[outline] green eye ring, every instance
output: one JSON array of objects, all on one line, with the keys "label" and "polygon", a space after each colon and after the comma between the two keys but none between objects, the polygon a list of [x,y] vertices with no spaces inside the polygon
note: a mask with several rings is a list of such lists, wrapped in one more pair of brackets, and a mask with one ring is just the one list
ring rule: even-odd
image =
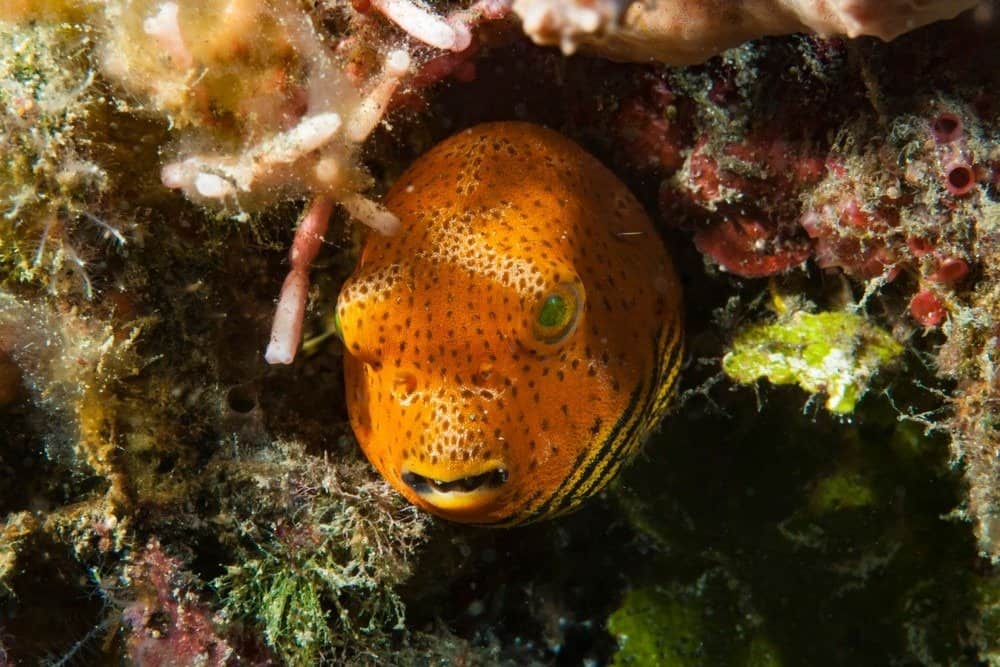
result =
[{"label": "green eye ring", "polygon": [[575,329],[581,307],[581,301],[578,287],[570,282],[559,286],[542,296],[536,307],[533,328],[533,333],[536,340],[549,345],[559,343],[566,339]]}]

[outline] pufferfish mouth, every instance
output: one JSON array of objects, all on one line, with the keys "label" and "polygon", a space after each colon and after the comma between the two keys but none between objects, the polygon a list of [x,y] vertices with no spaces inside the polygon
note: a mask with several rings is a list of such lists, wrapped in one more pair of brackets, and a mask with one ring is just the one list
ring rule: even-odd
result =
[{"label": "pufferfish mouth", "polygon": [[404,470],[401,475],[403,482],[428,504],[443,510],[462,510],[471,509],[491,499],[507,481],[508,473],[505,468],[498,466],[479,473],[448,479],[425,475],[412,470]]}]

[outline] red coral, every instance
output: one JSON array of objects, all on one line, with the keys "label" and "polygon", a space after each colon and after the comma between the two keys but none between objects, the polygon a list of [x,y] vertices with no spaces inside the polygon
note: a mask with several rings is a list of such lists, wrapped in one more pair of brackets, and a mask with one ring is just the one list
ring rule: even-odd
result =
[{"label": "red coral", "polygon": [[[744,277],[761,277],[783,272],[801,264],[811,253],[811,242],[799,231],[797,223],[800,211],[799,194],[820,181],[826,170],[824,162],[807,148],[794,145],[773,130],[761,130],[747,137],[742,141],[715,147],[705,140],[700,141],[689,156],[683,180],[675,195],[683,204],[696,207],[711,217],[709,223],[695,231],[695,243],[699,250],[729,271]],[[661,206],[670,200],[661,191]]]},{"label": "red coral", "polygon": [[963,136],[963,123],[961,119],[957,114],[950,112],[942,112],[932,119],[931,126],[931,131],[934,138],[937,143],[949,143],[955,141]]},{"label": "red coral", "polygon": [[896,278],[900,270],[897,259],[882,240],[892,225],[891,220],[876,211],[870,212],[863,210],[854,198],[850,197],[843,201],[830,203],[808,211],[801,218],[801,225],[814,241],[815,257],[818,266],[822,268],[839,268],[849,275],[861,279],[869,279],[882,276],[891,281]]},{"label": "red coral", "polygon": [[954,196],[963,196],[969,194],[976,186],[976,174],[972,166],[965,162],[956,160],[951,162],[944,167],[944,181],[946,189]]},{"label": "red coral", "polygon": [[[757,207],[764,211],[788,208],[790,203],[794,204],[797,193],[819,182],[827,169],[823,160],[802,148],[793,146],[773,132],[767,130],[748,137],[743,142],[727,144],[717,151],[704,139],[697,144],[689,159],[685,189],[692,199],[712,207],[720,204],[745,205],[744,200],[751,197]],[[738,191],[738,201],[728,201],[725,194]]]},{"label": "red coral", "polygon": [[959,282],[966,277],[969,272],[969,267],[967,262],[963,259],[956,257],[947,257],[938,261],[937,270],[928,277],[933,281],[947,285],[953,285]]},{"label": "red coral", "polygon": [[667,174],[671,174],[683,165],[683,152],[686,147],[685,133],[679,120],[675,96],[666,83],[658,79],[653,79],[637,94],[622,103],[614,122],[616,132],[620,137],[626,160],[639,169],[661,169]]},{"label": "red coral", "polygon": [[932,292],[928,290],[921,290],[911,299],[910,306],[911,315],[920,323],[926,327],[933,327],[939,325],[944,319],[946,314],[946,310],[940,299]]},{"label": "red coral", "polygon": [[918,259],[931,252],[935,249],[935,244],[926,238],[913,236],[907,239],[907,245],[913,257]]},{"label": "red coral", "polygon": [[699,251],[708,256],[728,271],[743,277],[763,277],[784,272],[804,262],[812,252],[808,240],[782,234],[778,228],[747,218],[725,220],[699,230],[694,234],[694,242]]}]

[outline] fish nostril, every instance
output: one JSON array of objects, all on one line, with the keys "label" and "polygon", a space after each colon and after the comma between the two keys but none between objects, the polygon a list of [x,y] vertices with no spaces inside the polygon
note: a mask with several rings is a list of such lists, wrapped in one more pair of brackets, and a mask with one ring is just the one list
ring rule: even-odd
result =
[{"label": "fish nostril", "polygon": [[413,472],[404,472],[401,476],[403,481],[418,494],[425,495],[433,490],[442,493],[468,493],[482,489],[498,488],[507,482],[508,474],[505,468],[497,468],[480,474],[464,477],[449,481],[436,480]]},{"label": "fish nostril", "polygon": [[410,373],[398,373],[395,377],[393,383],[393,392],[397,399],[401,400],[409,398],[417,388],[417,380],[416,376]]},{"label": "fish nostril", "polygon": [[493,373],[493,365],[485,361],[472,376],[473,383],[480,386],[488,382]]}]

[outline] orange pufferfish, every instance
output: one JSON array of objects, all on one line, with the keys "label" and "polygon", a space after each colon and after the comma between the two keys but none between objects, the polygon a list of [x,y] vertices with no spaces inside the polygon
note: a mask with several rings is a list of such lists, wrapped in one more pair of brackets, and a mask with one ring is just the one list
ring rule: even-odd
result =
[{"label": "orange pufferfish", "polygon": [[339,294],[335,322],[345,348],[344,364],[350,422],[364,453],[381,474],[413,504],[452,521],[482,524],[516,524],[564,514],[606,486],[665,414],[679,371],[682,353],[681,290],[669,256],[641,205],[613,173],[575,143],[555,132],[527,122],[502,122],[478,125],[449,138],[419,158],[393,185],[384,203],[402,222],[394,236],[367,234],[357,266]]}]

